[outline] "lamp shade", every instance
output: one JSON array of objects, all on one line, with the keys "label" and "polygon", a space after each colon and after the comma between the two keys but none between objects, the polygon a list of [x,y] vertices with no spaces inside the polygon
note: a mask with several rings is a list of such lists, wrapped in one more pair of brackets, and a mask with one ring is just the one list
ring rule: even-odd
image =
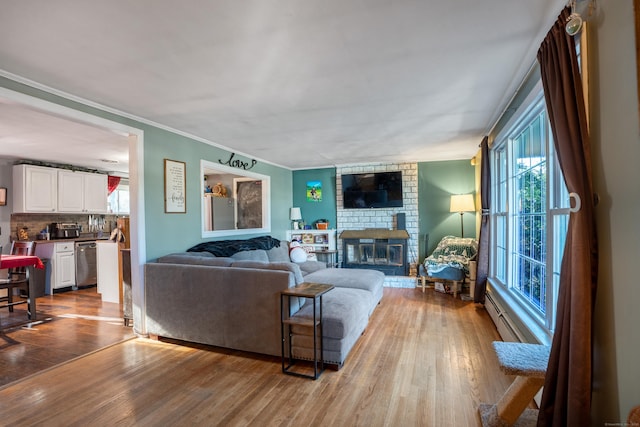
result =
[{"label": "lamp shade", "polygon": [[301,220],[302,219],[300,207],[293,207],[291,208],[290,209],[290,220],[295,221]]},{"label": "lamp shade", "polygon": [[465,194],[463,195],[452,195],[451,198],[450,208],[450,212],[460,212],[458,213],[466,212],[475,211],[475,206],[473,194]]}]

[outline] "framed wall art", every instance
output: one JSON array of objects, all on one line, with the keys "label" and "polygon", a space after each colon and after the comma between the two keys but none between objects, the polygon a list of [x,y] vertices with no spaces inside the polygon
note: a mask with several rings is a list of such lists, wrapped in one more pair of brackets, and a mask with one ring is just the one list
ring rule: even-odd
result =
[{"label": "framed wall art", "polygon": [[165,213],[186,213],[186,163],[179,161],[167,159],[164,159],[164,191]]},{"label": "framed wall art", "polygon": [[306,194],[308,202],[322,202],[322,185],[321,181],[308,181],[306,187]]}]

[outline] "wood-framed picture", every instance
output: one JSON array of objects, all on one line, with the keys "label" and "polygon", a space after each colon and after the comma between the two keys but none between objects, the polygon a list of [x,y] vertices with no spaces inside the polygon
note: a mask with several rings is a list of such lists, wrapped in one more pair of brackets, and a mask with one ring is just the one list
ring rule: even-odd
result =
[{"label": "wood-framed picture", "polygon": [[184,162],[168,159],[164,159],[164,197],[165,213],[186,213],[186,163]]}]

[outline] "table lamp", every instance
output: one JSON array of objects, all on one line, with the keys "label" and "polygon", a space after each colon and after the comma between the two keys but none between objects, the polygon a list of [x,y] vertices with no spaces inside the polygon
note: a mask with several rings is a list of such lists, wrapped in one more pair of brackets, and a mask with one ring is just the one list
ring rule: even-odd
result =
[{"label": "table lamp", "polygon": [[299,221],[302,220],[301,211],[302,210],[298,207],[294,207],[290,208],[290,220],[292,221],[293,229],[295,230],[299,229]]}]

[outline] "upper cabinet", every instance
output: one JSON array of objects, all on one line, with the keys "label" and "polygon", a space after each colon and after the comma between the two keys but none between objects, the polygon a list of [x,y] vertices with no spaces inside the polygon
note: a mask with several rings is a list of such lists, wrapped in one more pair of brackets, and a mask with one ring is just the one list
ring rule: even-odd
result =
[{"label": "upper cabinet", "polygon": [[52,212],[69,213],[107,213],[107,175],[94,173],[80,172],[30,165],[15,165],[13,169],[14,204],[13,213],[48,213]]},{"label": "upper cabinet", "polygon": [[58,170],[58,212],[75,213],[107,213],[107,175],[82,172],[76,172],[64,170]]},{"label": "upper cabinet", "polygon": [[104,174],[85,174],[84,185],[84,205],[87,213],[108,213],[108,176]]},{"label": "upper cabinet", "polygon": [[84,195],[83,186],[84,178],[81,173],[69,171],[58,171],[58,198],[57,196],[59,211],[62,212],[75,212],[80,213],[84,212]]},{"label": "upper cabinet", "polygon": [[23,213],[38,212],[43,213],[56,212],[57,208],[57,169],[28,165],[17,165],[13,167],[13,213]]}]

